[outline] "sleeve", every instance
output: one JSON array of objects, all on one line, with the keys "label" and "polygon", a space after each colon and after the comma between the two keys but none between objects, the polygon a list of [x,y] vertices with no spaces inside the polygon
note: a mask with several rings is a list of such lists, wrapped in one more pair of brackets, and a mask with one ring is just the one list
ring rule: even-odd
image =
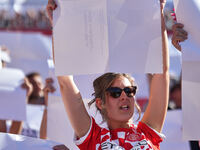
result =
[{"label": "sleeve", "polygon": [[94,118],[91,117],[91,121],[92,119],[91,123],[90,128],[85,136],[84,136],[80,138],[77,138],[75,135],[74,140],[75,144],[80,148],[78,149],[93,149],[95,148],[98,141],[98,137],[100,137],[101,127],[97,125],[94,119]]},{"label": "sleeve", "polygon": [[148,140],[150,140],[155,147],[156,145],[156,147],[158,150],[160,146],[160,142],[162,142],[165,137],[164,135],[158,132],[147,125],[145,123],[139,122],[137,129],[138,130],[143,133],[144,133],[144,134]]}]

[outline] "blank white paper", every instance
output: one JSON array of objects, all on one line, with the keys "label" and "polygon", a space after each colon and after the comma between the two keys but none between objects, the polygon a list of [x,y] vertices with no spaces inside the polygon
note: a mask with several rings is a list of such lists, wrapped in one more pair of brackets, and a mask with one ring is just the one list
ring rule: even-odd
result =
[{"label": "blank white paper", "polygon": [[92,1],[88,0],[82,1],[79,0],[75,1],[59,1],[57,10],[54,13],[54,30],[53,28],[54,40],[55,67],[56,75],[67,75],[72,74],[77,75],[84,74],[103,73],[107,71],[117,72],[138,73],[162,73],[162,52],[161,31],[160,8],[160,2],[152,0],[139,0],[141,1],[133,0],[120,0],[112,1],[114,0],[107,1],[103,0],[99,1],[95,0]]},{"label": "blank white paper", "polygon": [[104,72],[106,67],[108,56],[108,41],[106,9],[106,0],[87,0],[83,1],[79,0],[77,1],[60,1],[60,10],[61,10],[59,18],[56,21],[53,32],[54,40],[55,67],[56,75],[77,74],[87,74]]},{"label": "blank white paper", "polygon": [[20,135],[11,134],[5,133],[0,133],[0,149],[3,150],[52,150],[52,147],[56,145],[59,145],[59,143],[52,141],[39,139],[37,138],[33,138]]},{"label": "blank white paper", "polygon": [[0,109],[0,119],[5,119],[5,120],[9,119],[14,120],[26,120],[26,91],[21,88],[20,85],[22,82],[24,78],[24,73],[20,70],[18,69],[6,68],[4,69],[0,69],[0,104],[1,102]]}]

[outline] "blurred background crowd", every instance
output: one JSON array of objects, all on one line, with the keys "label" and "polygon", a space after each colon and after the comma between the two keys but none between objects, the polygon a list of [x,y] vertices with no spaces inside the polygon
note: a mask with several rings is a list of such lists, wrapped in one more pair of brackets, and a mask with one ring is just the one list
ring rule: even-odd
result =
[{"label": "blurred background crowd", "polygon": [[47,2],[47,0],[21,0],[1,0],[0,3],[0,30],[26,30],[31,31],[29,30],[36,31],[44,31],[51,33],[51,26],[48,18],[47,17],[46,11],[45,9]]},{"label": "blurred background crowd", "polygon": [[[30,0],[2,0],[0,3],[0,30],[39,30],[37,29],[44,30],[50,30],[51,26],[45,10],[45,7],[47,3],[47,0],[39,1],[41,0],[34,0],[36,1]],[[167,29],[170,31],[173,23],[173,16],[171,15],[173,12],[173,4],[171,0],[169,0],[166,6],[165,12],[166,24]]]},{"label": "blurred background crowd", "polygon": [[14,14],[10,14],[9,10],[2,9],[1,11],[0,9],[0,29],[3,30],[38,30],[36,29],[45,30],[50,30],[51,28],[51,26],[48,18],[47,17],[46,12],[44,9],[38,10],[28,10],[25,12],[24,13],[14,12]]}]

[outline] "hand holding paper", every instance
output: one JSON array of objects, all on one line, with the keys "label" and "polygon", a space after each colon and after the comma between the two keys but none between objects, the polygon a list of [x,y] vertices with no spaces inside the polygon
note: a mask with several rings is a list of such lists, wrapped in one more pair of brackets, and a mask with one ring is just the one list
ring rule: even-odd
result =
[{"label": "hand holding paper", "polygon": [[181,42],[185,41],[188,37],[188,33],[183,29],[184,25],[180,23],[175,23],[177,24],[174,24],[172,28],[173,32],[172,39],[172,43],[176,49],[177,48],[180,52],[181,51],[181,47],[179,43],[180,42]]},{"label": "hand holding paper", "polygon": [[48,0],[48,3],[46,8],[47,14],[51,23],[51,26],[53,24],[52,19],[53,21],[53,9],[54,11],[57,7],[57,3],[56,5],[55,0]]}]

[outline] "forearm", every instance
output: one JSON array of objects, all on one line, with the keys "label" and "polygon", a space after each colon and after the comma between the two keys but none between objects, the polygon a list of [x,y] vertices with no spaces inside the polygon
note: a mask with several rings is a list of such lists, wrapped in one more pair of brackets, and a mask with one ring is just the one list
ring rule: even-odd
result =
[{"label": "forearm", "polygon": [[23,122],[21,121],[12,121],[12,122],[9,133],[16,134],[21,134]]},{"label": "forearm", "polygon": [[163,75],[167,75],[168,77],[169,71],[169,55],[168,40],[167,31],[165,26],[164,13],[164,3],[159,4],[162,6],[160,6],[161,18],[161,30],[162,42],[162,46],[163,62]]},{"label": "forearm", "polygon": [[47,108],[45,108],[44,111],[41,124],[40,129],[40,138],[42,139],[46,139],[47,137]]},{"label": "forearm", "polygon": [[85,135],[89,129],[90,125],[90,118],[87,112],[85,107],[80,93],[73,80],[73,77],[71,76],[59,76],[58,79],[60,87],[60,89],[64,105],[70,121],[73,128],[74,128],[75,132],[78,137],[81,137]]},{"label": "forearm", "polygon": [[6,120],[0,120],[0,132],[5,132],[6,134],[7,130],[6,125]]},{"label": "forearm", "polygon": [[167,110],[168,105],[169,93],[169,75],[166,73],[162,74],[157,74],[153,75],[151,83],[150,90],[149,104],[148,104],[146,112],[147,112],[147,116],[145,117],[150,118],[147,122],[151,127],[155,129],[159,132],[161,132],[164,122]]},{"label": "forearm", "polygon": [[165,30],[164,14],[163,7],[164,9],[164,4],[161,3],[161,30],[162,40],[163,68],[163,73],[161,74],[156,74],[152,75],[151,83],[150,88],[150,92],[149,103],[142,119],[142,121],[158,131],[159,133],[162,129],[162,128],[165,118],[167,110],[168,105],[169,93],[169,58],[168,39],[166,29]]}]

